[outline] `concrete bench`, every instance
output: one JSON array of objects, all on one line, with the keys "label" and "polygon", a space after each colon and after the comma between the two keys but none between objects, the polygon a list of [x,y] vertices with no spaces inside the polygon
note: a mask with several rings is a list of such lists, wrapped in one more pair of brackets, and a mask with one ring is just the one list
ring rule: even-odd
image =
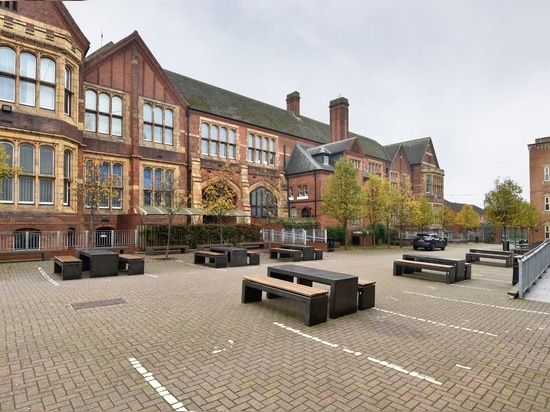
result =
[{"label": "concrete bench", "polygon": [[376,282],[362,279],[358,279],[358,285],[357,289],[358,293],[358,310],[364,310],[375,306],[375,283]]},{"label": "concrete bench", "polygon": [[505,267],[513,267],[513,253],[507,254],[483,252],[467,252],[465,259],[467,263],[479,262],[481,258],[488,259],[505,260]]},{"label": "concrete bench", "polygon": [[43,261],[50,260],[51,256],[50,250],[28,249],[22,250],[4,250],[0,251],[0,261],[7,261],[14,260],[12,261],[23,260],[34,260],[39,258]]},{"label": "concrete bench", "polygon": [[248,251],[247,252],[248,265],[259,265],[260,263],[260,252]]},{"label": "concrete bench", "polygon": [[201,245],[197,245],[196,248],[198,250],[210,250],[210,248],[215,247],[230,247],[234,245],[232,244],[199,244]]},{"label": "concrete bench", "polygon": [[322,260],[323,258],[323,250],[321,249],[315,249],[314,252],[314,260]]},{"label": "concrete bench", "polygon": [[53,260],[54,260],[54,273],[61,273],[62,280],[82,279],[82,260],[73,256],[55,256]]},{"label": "concrete bench", "polygon": [[[166,249],[167,249],[166,245],[162,246],[149,246],[145,248],[145,254],[148,255],[153,255],[156,253],[166,253]],[[170,245],[168,248],[169,253],[173,252],[178,253],[185,254],[189,252],[189,246],[187,245]]]},{"label": "concrete bench", "polygon": [[227,267],[227,254],[219,252],[214,252],[207,250],[197,250],[194,254],[194,264],[206,264],[207,259],[210,264],[214,264],[214,268],[223,268]]},{"label": "concrete bench", "polygon": [[142,256],[130,254],[119,254],[119,269],[122,270],[127,269],[128,275],[144,274],[144,257]]},{"label": "concrete bench", "polygon": [[327,321],[328,299],[328,291],[275,278],[257,275],[258,276],[247,276],[243,277],[241,302],[244,303],[257,302],[261,301],[263,292],[274,295],[291,299],[305,304],[305,317],[304,321],[306,326],[312,326]]},{"label": "concrete bench", "polygon": [[433,275],[429,276],[418,271],[425,269],[437,272],[443,272],[445,275],[445,283],[449,284],[455,282],[456,276],[456,265],[449,265],[409,260],[397,259],[394,262],[393,275],[397,276],[405,274],[413,274],[417,277],[430,280],[434,280]]},{"label": "concrete bench", "polygon": [[270,258],[272,259],[276,259],[291,258],[294,262],[298,261],[302,261],[302,251],[298,250],[283,248],[271,248],[270,251]]}]

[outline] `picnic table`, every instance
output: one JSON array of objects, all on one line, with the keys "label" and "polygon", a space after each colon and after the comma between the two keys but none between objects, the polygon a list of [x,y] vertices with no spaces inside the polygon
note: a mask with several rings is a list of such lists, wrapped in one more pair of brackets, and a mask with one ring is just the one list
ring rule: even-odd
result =
[{"label": "picnic table", "polygon": [[284,265],[268,266],[268,277],[272,277],[293,282],[296,277],[299,284],[311,286],[313,282],[330,285],[329,300],[329,318],[337,318],[357,311],[357,298],[358,276],[297,265],[291,264],[282,264]]},{"label": "picnic table", "polygon": [[467,269],[465,259],[446,257],[429,256],[425,255],[409,254],[403,254],[403,259],[406,260],[434,263],[443,264],[451,264],[456,266],[456,273],[455,282],[463,281],[470,278]]},{"label": "picnic table", "polygon": [[209,251],[215,252],[219,252],[226,253],[228,266],[232,267],[243,266],[247,265],[247,248],[242,248],[231,246],[212,246]]},{"label": "picnic table", "polygon": [[315,247],[313,246],[302,245],[292,244],[281,244],[280,247],[282,248],[298,250],[302,251],[302,260],[306,261],[309,260],[314,260],[315,258]]},{"label": "picnic table", "polygon": [[109,276],[118,276],[119,266],[119,254],[110,250],[100,249],[77,249],[74,255],[82,260],[82,271],[90,271],[90,277]]}]

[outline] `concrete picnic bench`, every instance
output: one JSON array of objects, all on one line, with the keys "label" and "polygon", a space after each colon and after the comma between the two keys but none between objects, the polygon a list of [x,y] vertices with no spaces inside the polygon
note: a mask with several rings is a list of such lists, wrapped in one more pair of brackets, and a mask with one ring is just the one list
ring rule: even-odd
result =
[{"label": "concrete picnic bench", "polygon": [[271,248],[269,251],[271,260],[272,259],[277,259],[290,258],[294,261],[296,262],[298,261],[302,261],[302,250],[283,248]]},{"label": "concrete picnic bench", "polygon": [[413,275],[418,278],[423,279],[440,281],[440,273],[425,273],[421,271],[424,269],[436,272],[442,272],[444,275],[444,282],[448,284],[455,282],[456,276],[456,265],[435,263],[401,259],[395,259],[393,265],[393,276],[408,275]]},{"label": "concrete picnic bench", "polygon": [[241,302],[246,303],[257,302],[261,301],[263,292],[268,294],[291,299],[305,304],[305,309],[304,322],[306,326],[313,326],[327,321],[328,299],[328,291],[323,289],[316,288],[266,276],[257,275],[253,276],[243,276],[242,287]]},{"label": "concrete picnic bench", "polygon": [[61,273],[62,280],[67,280],[82,279],[82,260],[74,256],[56,256],[53,258],[54,266],[54,273]]},{"label": "concrete picnic bench", "polygon": [[194,252],[194,264],[206,264],[206,260],[208,260],[208,263],[213,264],[215,268],[227,268],[227,257],[226,253],[220,252],[215,252],[208,250],[198,250]]},{"label": "concrete picnic bench", "polygon": [[480,262],[481,258],[488,259],[505,260],[505,267],[512,267],[513,263],[514,251],[503,251],[487,249],[470,249],[466,254],[465,258],[467,263],[471,263]]},{"label": "concrete picnic bench", "polygon": [[[441,257],[430,255],[407,254],[403,254],[403,260],[412,260],[422,262],[437,263],[445,265],[452,265],[456,266],[456,275],[455,282],[466,280],[471,278],[471,264],[465,262],[465,259],[461,259],[448,257]],[[419,271],[422,269],[418,269]]]},{"label": "concrete picnic bench", "polygon": [[119,254],[119,270],[127,269],[128,276],[129,275],[144,274],[144,257],[139,255],[131,254]]},{"label": "concrete picnic bench", "polygon": [[[162,246],[147,246],[145,249],[145,254],[148,255],[153,255],[156,253],[165,253],[167,249],[166,245]],[[167,248],[169,253],[174,252],[178,253],[185,254],[189,252],[189,246],[187,245],[171,245]]]}]

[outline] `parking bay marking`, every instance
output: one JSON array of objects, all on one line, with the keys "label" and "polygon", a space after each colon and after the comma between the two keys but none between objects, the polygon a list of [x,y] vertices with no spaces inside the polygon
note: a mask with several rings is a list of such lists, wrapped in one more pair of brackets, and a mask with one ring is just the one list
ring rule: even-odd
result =
[{"label": "parking bay marking", "polygon": [[[424,375],[414,371],[409,371],[399,366],[386,361],[380,360],[370,356],[366,357],[370,361],[389,368],[408,375],[412,377],[424,380],[432,383],[438,385],[442,385],[443,383],[436,380],[435,378]],[[312,340],[333,348],[337,348],[341,345],[325,341],[319,338],[305,333],[300,331],[300,330],[289,327],[281,323],[274,322],[274,326],[275,325],[298,335]],[[364,355],[360,352],[351,350],[347,348],[343,348],[344,352],[355,356],[359,356]]]}]

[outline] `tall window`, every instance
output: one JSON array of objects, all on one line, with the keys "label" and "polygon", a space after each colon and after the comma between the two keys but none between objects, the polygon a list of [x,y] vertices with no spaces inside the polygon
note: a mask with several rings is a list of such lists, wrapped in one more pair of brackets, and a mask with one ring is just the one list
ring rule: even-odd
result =
[{"label": "tall window", "polygon": [[228,127],[211,124],[204,122],[201,125],[201,154],[205,155],[231,159],[236,159],[236,130]]},{"label": "tall window", "polygon": [[427,193],[431,193],[432,191],[432,176],[430,175],[426,175],[425,178],[425,192]]},{"label": "tall window", "polygon": [[545,166],[544,169],[544,182],[546,182],[550,181],[550,166]]},{"label": "tall window", "polygon": [[143,106],[143,140],[147,142],[152,142],[160,144],[173,145],[174,125],[174,113],[172,109],[161,107],[146,103]]},{"label": "tall window", "polygon": [[[13,203],[14,199],[14,177],[5,177],[0,183],[0,203]],[[14,166],[14,148],[12,144],[7,142],[0,142],[5,151],[8,156],[6,160],[7,166],[11,168]]]},{"label": "tall window", "polygon": [[[111,198],[105,197],[100,201],[98,207],[101,209],[122,209],[123,177],[122,178],[123,168],[121,164],[104,162],[99,167],[99,175],[98,180],[105,182],[108,180],[112,186],[111,188],[116,192]],[[86,165],[87,169],[93,167],[92,162],[88,161]],[[86,201],[88,207],[90,206],[88,198]]]},{"label": "tall window", "polygon": [[250,197],[251,213],[252,217],[277,217],[277,200],[270,191],[262,187],[261,188],[256,189],[251,192]]},{"label": "tall window", "polygon": [[544,212],[546,213],[550,213],[550,196],[548,195],[547,194],[544,198]]},{"label": "tall window", "polygon": [[168,169],[167,170],[159,168],[145,168],[143,178],[144,201],[143,202],[144,206],[171,206],[171,195],[173,191],[174,177],[173,171]]},{"label": "tall window", "polygon": [[0,47],[0,100],[11,102],[15,102],[15,90],[16,68],[16,54],[14,50],[8,47],[2,46],[4,47]]},{"label": "tall window", "polygon": [[54,188],[55,184],[54,165],[54,152],[53,148],[46,146],[42,146],[39,150],[39,203],[44,204],[54,204]]},{"label": "tall window", "polygon": [[247,158],[248,162],[268,165],[273,166],[275,165],[275,139],[263,136],[257,134],[249,133],[248,138],[248,153]]},{"label": "tall window", "polygon": [[119,137],[122,137],[122,122],[123,118],[122,99],[120,96],[110,94],[103,92],[98,93],[94,90],[88,89],[85,95],[85,130],[91,132]]},{"label": "tall window", "polygon": [[545,225],[545,239],[550,239],[550,227],[549,225]]},{"label": "tall window", "polygon": [[71,187],[71,176],[72,154],[70,151],[66,150],[64,153],[64,164],[63,175],[64,179],[63,186],[63,205],[69,206],[71,201],[70,197]]},{"label": "tall window", "polygon": [[21,144],[19,147],[19,166],[21,169],[21,173],[18,178],[19,190],[19,203],[23,203],[30,204],[34,203],[35,195],[35,166],[35,150],[34,146],[27,144]]},{"label": "tall window", "polygon": [[72,102],[73,98],[72,81],[72,71],[67,65],[65,68],[65,74],[64,85],[65,89],[64,94],[64,113],[70,117],[72,113]]}]

